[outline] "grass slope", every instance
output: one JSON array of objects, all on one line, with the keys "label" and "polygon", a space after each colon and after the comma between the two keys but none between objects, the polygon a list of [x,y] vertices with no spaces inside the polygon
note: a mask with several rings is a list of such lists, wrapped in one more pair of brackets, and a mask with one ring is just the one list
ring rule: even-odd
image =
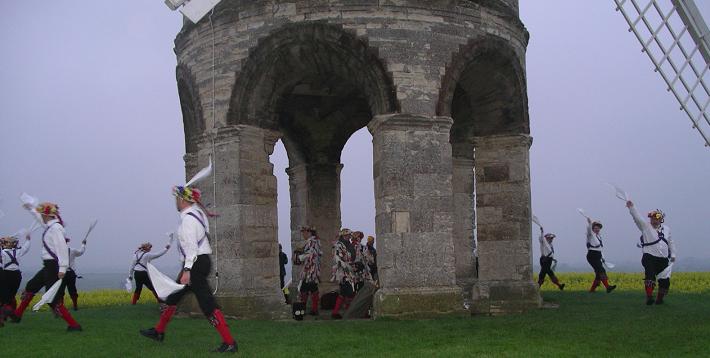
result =
[{"label": "grass slope", "polygon": [[[621,285],[613,294],[584,292],[592,278],[590,274],[559,275],[570,287],[564,292],[554,291],[548,282],[543,288],[543,296],[546,301],[560,304],[558,309],[542,309],[520,315],[413,321],[327,321],[303,322],[229,321],[240,343],[240,355],[252,357],[291,356],[371,356],[385,357],[521,356],[706,356],[710,345],[710,308],[709,300],[710,273],[674,274],[671,292],[665,305],[648,307],[644,305],[641,276],[630,274],[610,274],[612,282]],[[75,315],[86,331],[79,333],[65,333],[63,322],[47,312],[28,313],[20,324],[8,324],[0,330],[0,343],[3,357],[29,356],[56,357],[76,356],[99,357],[189,357],[209,356],[208,350],[218,345],[220,338],[205,319],[173,319],[164,344],[150,341],[138,335],[138,329],[152,326],[158,318],[158,312],[150,297],[144,297],[148,304],[133,306],[125,305],[129,296],[114,292],[84,294],[82,300],[84,307]]]}]

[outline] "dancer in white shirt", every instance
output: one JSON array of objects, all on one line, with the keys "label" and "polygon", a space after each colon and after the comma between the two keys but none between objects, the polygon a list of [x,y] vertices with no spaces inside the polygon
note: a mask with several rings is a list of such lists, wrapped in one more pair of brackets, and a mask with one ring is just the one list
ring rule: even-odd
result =
[{"label": "dancer in white shirt", "polygon": [[207,218],[206,210],[200,201],[200,190],[187,187],[178,186],[173,188],[173,193],[176,198],[176,206],[180,214],[181,221],[177,231],[178,247],[181,254],[183,267],[178,282],[186,285],[185,288],[172,294],[165,299],[167,306],[161,314],[160,319],[154,328],[139,331],[143,336],[163,342],[167,325],[176,311],[177,305],[187,292],[193,292],[203,313],[219,333],[222,339],[222,344],[213,352],[237,352],[237,344],[231,335],[230,331],[223,314],[217,304],[207,279],[212,265],[210,255],[212,251],[209,241],[209,224]]},{"label": "dancer in white shirt", "polygon": [[[86,240],[83,240],[80,249],[75,249],[70,247],[68,255],[69,259],[69,265],[65,279],[66,287],[73,304],[73,310],[76,311],[78,310],[78,292],[76,286],[76,281],[78,277],[76,273],[76,258],[83,255],[86,249]],[[67,237],[66,241],[68,246],[70,241]]]},{"label": "dancer in white shirt", "polygon": [[158,303],[162,303],[162,301],[158,296],[147,272],[147,264],[153,260],[162,256],[167,253],[171,246],[167,244],[164,249],[155,253],[149,253],[152,249],[152,244],[148,242],[142,244],[134,253],[134,255],[129,273],[129,279],[135,279],[135,289],[132,298],[132,305],[135,305],[139,299],[144,285],[146,287],[152,292]]},{"label": "dancer in white shirt", "polygon": [[554,248],[552,243],[556,235],[552,233],[544,234],[544,229],[540,226],[540,234],[539,238],[541,254],[540,261],[540,265],[541,267],[538,278],[538,283],[541,287],[545,280],[545,275],[549,276],[551,280],[561,291],[564,290],[565,284],[561,284],[551,268],[554,260]]},{"label": "dancer in white shirt", "polygon": [[600,221],[593,221],[589,218],[587,218],[586,242],[587,252],[586,259],[595,272],[595,278],[589,292],[595,292],[596,288],[601,284],[605,286],[607,293],[610,293],[618,286],[609,284],[607,274],[604,265],[604,261],[602,253],[603,245],[602,237],[600,233],[603,226]]},{"label": "dancer in white shirt", "polygon": [[25,242],[22,246],[18,248],[19,238],[14,236],[3,238],[0,244],[3,248],[0,252],[0,326],[2,326],[5,318],[11,315],[16,307],[16,302],[15,297],[20,286],[22,278],[18,259],[26,254],[30,248],[30,236],[28,233],[25,238]]},{"label": "dancer in white shirt", "polygon": [[[648,213],[649,222],[644,221],[636,209],[633,202],[627,201],[626,205],[634,221],[641,232],[640,245],[643,251],[642,262],[645,273],[645,279],[644,283],[645,287],[647,305],[662,304],[670,288],[670,277],[661,278],[657,276],[667,268],[670,262],[675,262],[676,258],[676,251],[669,227],[663,224],[665,219],[665,215],[662,211],[657,209]],[[653,298],[653,293],[657,279],[659,288],[656,299]]]},{"label": "dancer in white shirt", "polygon": [[[58,280],[63,280],[69,266],[69,250],[66,243],[64,227],[57,204],[46,202],[32,208],[29,204],[25,204],[25,208],[30,210],[44,228],[44,232],[42,236],[42,250],[41,255],[43,262],[43,268],[31,279],[27,282],[21,303],[10,317],[13,322],[19,323],[25,310],[36,293],[43,287],[47,290]],[[82,327],[76,322],[64,305],[62,301],[65,289],[65,284],[63,281],[53,301],[49,304],[56,314],[64,319],[68,326],[66,331],[81,331]]]}]

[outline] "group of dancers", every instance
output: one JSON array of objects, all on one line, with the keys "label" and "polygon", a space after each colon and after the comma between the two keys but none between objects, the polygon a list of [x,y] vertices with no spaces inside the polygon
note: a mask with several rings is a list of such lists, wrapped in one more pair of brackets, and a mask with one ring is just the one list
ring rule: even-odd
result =
[{"label": "group of dancers", "polygon": [[[331,319],[342,319],[341,309],[347,310],[354,297],[364,286],[366,282],[376,284],[378,279],[377,270],[377,252],[374,244],[376,239],[372,236],[368,236],[366,244],[362,245],[364,233],[360,231],[352,231],[347,228],[341,228],[337,239],[333,244],[333,261],[331,281],[339,285],[339,291],[331,315]],[[302,265],[298,283],[299,301],[305,308],[310,297],[311,303],[310,315],[319,316],[318,304],[319,300],[320,267],[322,254],[320,241],[316,229],[312,227],[301,227],[301,235],[305,242],[303,248],[294,251],[294,265]]]},{"label": "group of dancers", "polygon": [[[213,215],[200,202],[200,190],[186,186],[175,186],[172,191],[181,220],[175,235],[181,258],[182,268],[177,282],[183,286],[162,298],[158,296],[147,273],[148,262],[164,254],[170,247],[170,242],[162,251],[151,254],[152,247],[149,243],[143,244],[135,254],[135,259],[130,270],[130,275],[136,282],[132,303],[138,301],[143,285],[152,291],[162,307],[159,319],[155,326],[138,332],[143,336],[158,341],[164,341],[167,326],[176,312],[178,303],[189,291],[194,294],[203,313],[220,335],[223,343],[213,352],[228,353],[237,352],[237,343],[232,334],[210,288],[207,279],[212,267],[208,217]],[[82,242],[81,248],[72,250],[69,246],[58,205],[48,202],[37,205],[25,203],[24,207],[32,213],[43,230],[41,241],[42,245],[41,256],[44,265],[26,285],[19,304],[14,301],[21,282],[18,259],[29,251],[31,239],[29,234],[24,234],[24,242],[20,245],[20,234],[2,239],[2,270],[0,274],[0,326],[6,319],[19,324],[23,315],[36,293],[44,287],[46,296],[57,283],[59,288],[48,302],[51,309],[67,323],[67,331],[72,332],[82,331],[82,327],[74,318],[64,305],[64,292],[68,287],[74,310],[77,310],[76,275],[73,268],[76,257],[85,253],[86,239]]]},{"label": "group of dancers", "polygon": [[[675,262],[676,258],[675,246],[670,233],[670,228],[664,224],[665,215],[662,211],[657,209],[649,212],[647,216],[648,221],[641,216],[632,201],[627,200],[626,205],[636,225],[641,232],[640,242],[636,245],[642,249],[642,265],[644,269],[644,286],[647,305],[663,304],[670,287],[670,265]],[[604,246],[601,234],[603,226],[601,222],[587,218],[586,242],[587,252],[586,259],[596,274],[589,292],[594,292],[601,283],[605,286],[607,293],[611,293],[618,286],[609,284],[602,252]],[[555,234],[545,232],[541,225],[539,238],[541,251],[540,262],[541,267],[538,278],[538,283],[541,287],[547,275],[560,290],[564,290],[565,284],[560,282],[556,276],[552,267],[555,260],[553,242]],[[657,281],[659,289],[654,299],[654,292]]]}]

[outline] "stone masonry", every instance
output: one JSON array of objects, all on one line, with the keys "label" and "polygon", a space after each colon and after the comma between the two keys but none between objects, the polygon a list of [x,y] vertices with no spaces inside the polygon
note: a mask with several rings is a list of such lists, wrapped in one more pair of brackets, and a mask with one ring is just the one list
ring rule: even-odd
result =
[{"label": "stone masonry", "polygon": [[[492,314],[521,311],[540,306],[540,298],[532,277],[529,158],[530,137],[525,74],[525,53],[529,35],[518,17],[518,0],[223,0],[212,13],[197,24],[185,23],[175,42],[178,87],[185,131],[187,177],[205,165],[214,150],[218,223],[214,228],[215,266],[220,274],[217,296],[227,314],[245,318],[279,319],[289,317],[279,289],[276,180],[269,158],[277,141],[282,139],[289,156],[292,244],[303,245],[297,229],[305,224],[318,227],[324,252],[322,263],[323,286],[327,288],[332,260],[331,244],[341,225],[340,196],[341,151],[351,134],[366,126],[373,136],[376,219],[381,287],[375,298],[375,317],[431,317],[472,313]],[[212,185],[202,184],[205,200],[211,203]],[[480,264],[476,270],[474,248]]]}]

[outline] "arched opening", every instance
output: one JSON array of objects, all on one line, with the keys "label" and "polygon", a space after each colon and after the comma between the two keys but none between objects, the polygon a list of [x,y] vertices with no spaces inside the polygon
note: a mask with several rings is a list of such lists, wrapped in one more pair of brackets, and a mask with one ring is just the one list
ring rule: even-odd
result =
[{"label": "arched opening", "polygon": [[[335,26],[317,23],[288,26],[260,41],[246,61],[233,90],[228,123],[234,125],[244,125],[278,133],[288,156],[288,166],[285,171],[288,177],[290,205],[290,258],[294,248],[304,245],[298,229],[302,226],[315,226],[319,233],[323,254],[321,262],[322,293],[333,288],[328,281],[332,264],[332,243],[342,225],[341,207],[349,204],[342,202],[343,165],[341,156],[346,143],[356,133],[355,138],[362,138],[361,129],[368,137],[370,133],[363,129],[375,115],[396,111],[394,91],[389,77],[380,61],[366,43]],[[368,168],[364,171],[361,165],[357,165],[358,174],[367,180],[373,193],[371,154]],[[364,210],[369,213],[370,229],[374,232],[374,203]],[[299,276],[299,268],[294,268],[291,277],[295,286]],[[285,220],[279,218],[279,236],[281,241]],[[280,191],[279,207],[283,207],[283,195]]]},{"label": "arched opening", "polygon": [[496,226],[500,226],[507,216],[515,214],[500,209],[500,195],[496,196],[497,192],[503,192],[507,190],[503,185],[510,177],[510,167],[497,156],[505,153],[496,153],[488,146],[480,146],[482,139],[530,133],[527,115],[527,102],[522,68],[518,61],[518,56],[501,40],[485,36],[463,48],[461,53],[452,64],[445,79],[438,108],[440,115],[451,116],[453,120],[450,136],[453,158],[454,227],[453,232],[456,257],[456,281],[468,294],[479,277],[481,271],[493,258],[491,252],[486,253],[489,257],[478,259],[482,254],[478,240],[498,240],[520,235],[502,234]]},{"label": "arched opening", "polygon": [[347,142],[342,152],[341,159],[343,166],[341,173],[341,209],[343,225],[352,229],[361,231],[365,234],[365,238],[369,235],[375,236],[375,205],[374,184],[372,172],[373,158],[372,136],[367,129],[363,128],[354,133]]}]

